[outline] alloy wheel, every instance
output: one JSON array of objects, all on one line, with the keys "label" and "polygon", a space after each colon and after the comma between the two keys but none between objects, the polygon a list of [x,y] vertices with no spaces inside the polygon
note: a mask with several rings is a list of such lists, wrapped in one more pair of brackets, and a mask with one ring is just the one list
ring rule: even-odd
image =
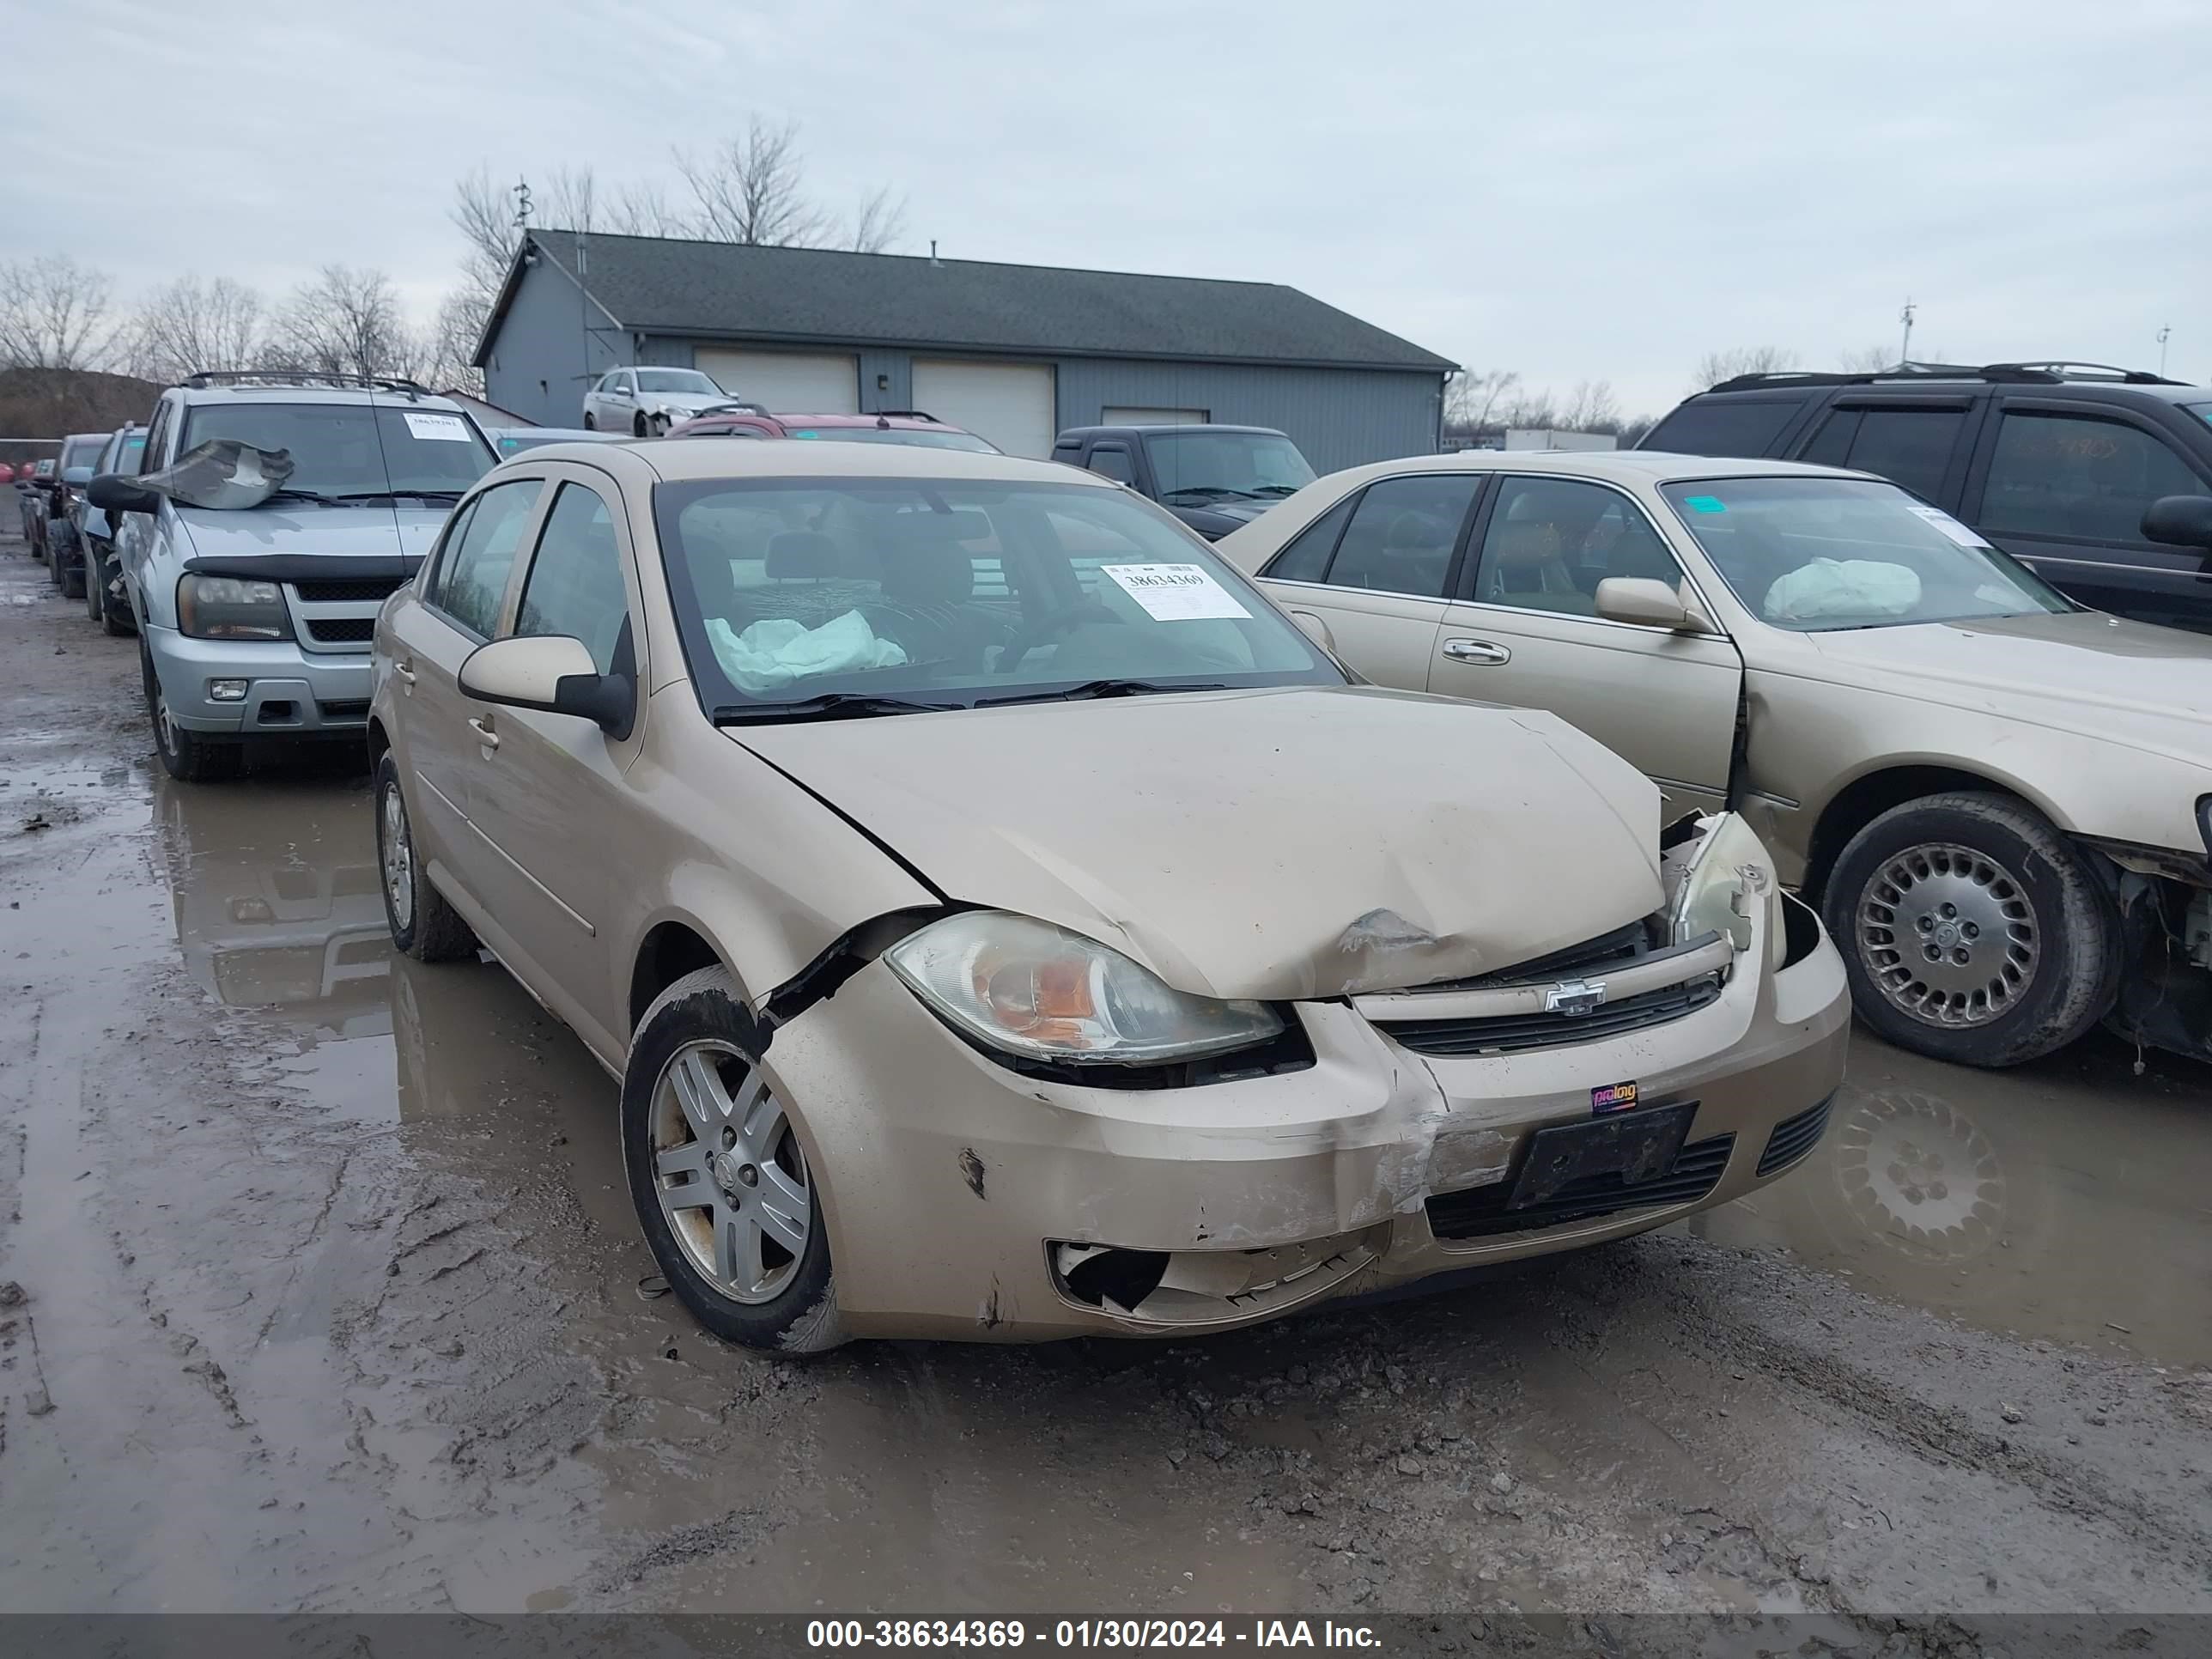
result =
[{"label": "alloy wheel", "polygon": [[396,782],[386,789],[381,805],[380,860],[387,898],[397,930],[403,933],[413,924],[414,858],[404,804]]},{"label": "alloy wheel", "polygon": [[2025,887],[2006,867],[1984,853],[1956,844],[1936,843],[1909,848],[1887,861],[1862,890],[1855,919],[1857,950],[1869,978],[1893,1007],[1925,1024],[1949,1027],[1983,1026],[2012,1012],[2033,982],[2040,952],[2040,929]]},{"label": "alloy wheel", "polygon": [[811,1184],[804,1156],[787,1116],[760,1070],[728,1043],[708,1038],[685,1045],[671,1060],[656,1082],[651,1116],[655,1188],[669,1227],[691,1264],[726,1297],[750,1305],[771,1301],[787,1286],[805,1255],[813,1219]]}]

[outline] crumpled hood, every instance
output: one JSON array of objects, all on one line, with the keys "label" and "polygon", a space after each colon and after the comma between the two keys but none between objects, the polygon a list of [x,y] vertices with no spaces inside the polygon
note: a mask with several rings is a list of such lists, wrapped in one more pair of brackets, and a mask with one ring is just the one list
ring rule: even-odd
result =
[{"label": "crumpled hood", "polygon": [[730,730],[730,736],[796,778],[897,850],[951,899],[1045,918],[1122,950],[1181,989],[1226,997],[1301,999],[1396,988],[1495,969],[1604,933],[1659,908],[1658,793],[1625,762],[1551,715],[1364,687],[1194,693]]},{"label": "crumpled hood", "polygon": [[638,393],[640,406],[648,410],[668,412],[687,417],[710,410],[727,410],[738,400],[727,396],[690,392],[648,392]]},{"label": "crumpled hood", "polygon": [[223,557],[259,554],[324,554],[352,556],[421,556],[427,554],[450,511],[446,507],[397,507],[388,503],[329,507],[283,502],[234,511],[178,507],[177,514],[188,531],[195,556]]},{"label": "crumpled hood", "polygon": [[2114,618],[2098,612],[2079,611],[1812,634],[1825,676],[1838,684],[1865,686],[1959,708],[2020,718],[2036,724],[2201,763],[2212,754],[2212,636]]}]

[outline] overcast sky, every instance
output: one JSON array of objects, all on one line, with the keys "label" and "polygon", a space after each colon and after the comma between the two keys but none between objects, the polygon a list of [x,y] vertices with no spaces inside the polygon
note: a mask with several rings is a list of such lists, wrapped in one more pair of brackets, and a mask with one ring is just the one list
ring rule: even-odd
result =
[{"label": "overcast sky", "polygon": [[1631,411],[1670,406],[1708,349],[1771,343],[1817,367],[1845,349],[1895,343],[1906,295],[1920,307],[1913,354],[1971,361],[2060,356],[2155,367],[2159,328],[2172,325],[2171,373],[2212,380],[2212,7],[2203,0],[2012,0],[1995,4],[1395,3],[1375,0],[1010,4],[987,0],[649,5],[602,0],[391,0],[272,8],[266,0],[76,0],[11,9],[0,97],[0,258],[61,251],[111,272],[127,295],[185,271],[236,276],[276,295],[325,261],[382,267],[427,317],[461,252],[447,215],[454,177],[482,161],[507,179],[588,163],[604,182],[672,175],[671,144],[705,148],[754,114],[800,121],[813,185],[835,206],[884,183],[906,197],[905,250],[969,258],[1274,281],[1297,287],[1472,368],[1517,369],[1534,386],[1607,379]]}]

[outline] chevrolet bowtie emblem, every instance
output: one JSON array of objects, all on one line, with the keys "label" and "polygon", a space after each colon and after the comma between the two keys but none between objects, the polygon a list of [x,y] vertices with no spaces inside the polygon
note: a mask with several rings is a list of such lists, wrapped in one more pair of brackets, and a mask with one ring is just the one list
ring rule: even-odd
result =
[{"label": "chevrolet bowtie emblem", "polygon": [[1605,1002],[1607,994],[1605,982],[1583,980],[1562,981],[1547,991],[1545,997],[1545,1012],[1572,1017],[1586,1015],[1594,1012]]}]

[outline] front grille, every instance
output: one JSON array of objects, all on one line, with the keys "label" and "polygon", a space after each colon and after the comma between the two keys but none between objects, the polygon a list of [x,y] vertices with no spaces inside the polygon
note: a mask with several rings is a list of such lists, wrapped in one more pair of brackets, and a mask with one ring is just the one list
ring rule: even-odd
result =
[{"label": "front grille", "polygon": [[1765,1176],[1785,1168],[1811,1152],[1824,1136],[1834,1097],[1832,1094],[1812,1108],[1779,1123],[1774,1128],[1755,1168],[1757,1175]]},{"label": "front grille", "polygon": [[309,617],[304,623],[310,639],[324,644],[367,642],[374,637],[374,617]]},{"label": "front grille", "polygon": [[361,579],[296,581],[292,586],[301,599],[309,603],[380,603],[411,579],[407,574]]},{"label": "front grille", "polygon": [[1619,1172],[1589,1177],[1522,1210],[1506,1210],[1515,1178],[1479,1188],[1431,1197],[1425,1205],[1432,1233],[1440,1239],[1459,1239],[1529,1231],[1632,1209],[1671,1206],[1693,1202],[1710,1194],[1725,1172],[1735,1138],[1729,1133],[1684,1146],[1668,1174],[1632,1186],[1625,1185]]},{"label": "front grille", "polygon": [[1471,977],[1422,985],[1418,988],[1423,993],[1474,989],[1581,976],[1594,969],[1602,971],[1627,967],[1658,948],[1664,937],[1663,925],[1656,916],[1639,919],[1597,937],[1544,955]]},{"label": "front grille", "polygon": [[370,708],[369,700],[318,701],[317,708],[319,714],[325,722],[366,721]]},{"label": "front grille", "polygon": [[1708,973],[1682,983],[1613,1000],[1585,1015],[1545,1012],[1380,1023],[1380,1030],[1403,1047],[1424,1054],[1449,1057],[1500,1054],[1589,1042],[1670,1022],[1711,1004],[1721,995],[1720,975]]}]

